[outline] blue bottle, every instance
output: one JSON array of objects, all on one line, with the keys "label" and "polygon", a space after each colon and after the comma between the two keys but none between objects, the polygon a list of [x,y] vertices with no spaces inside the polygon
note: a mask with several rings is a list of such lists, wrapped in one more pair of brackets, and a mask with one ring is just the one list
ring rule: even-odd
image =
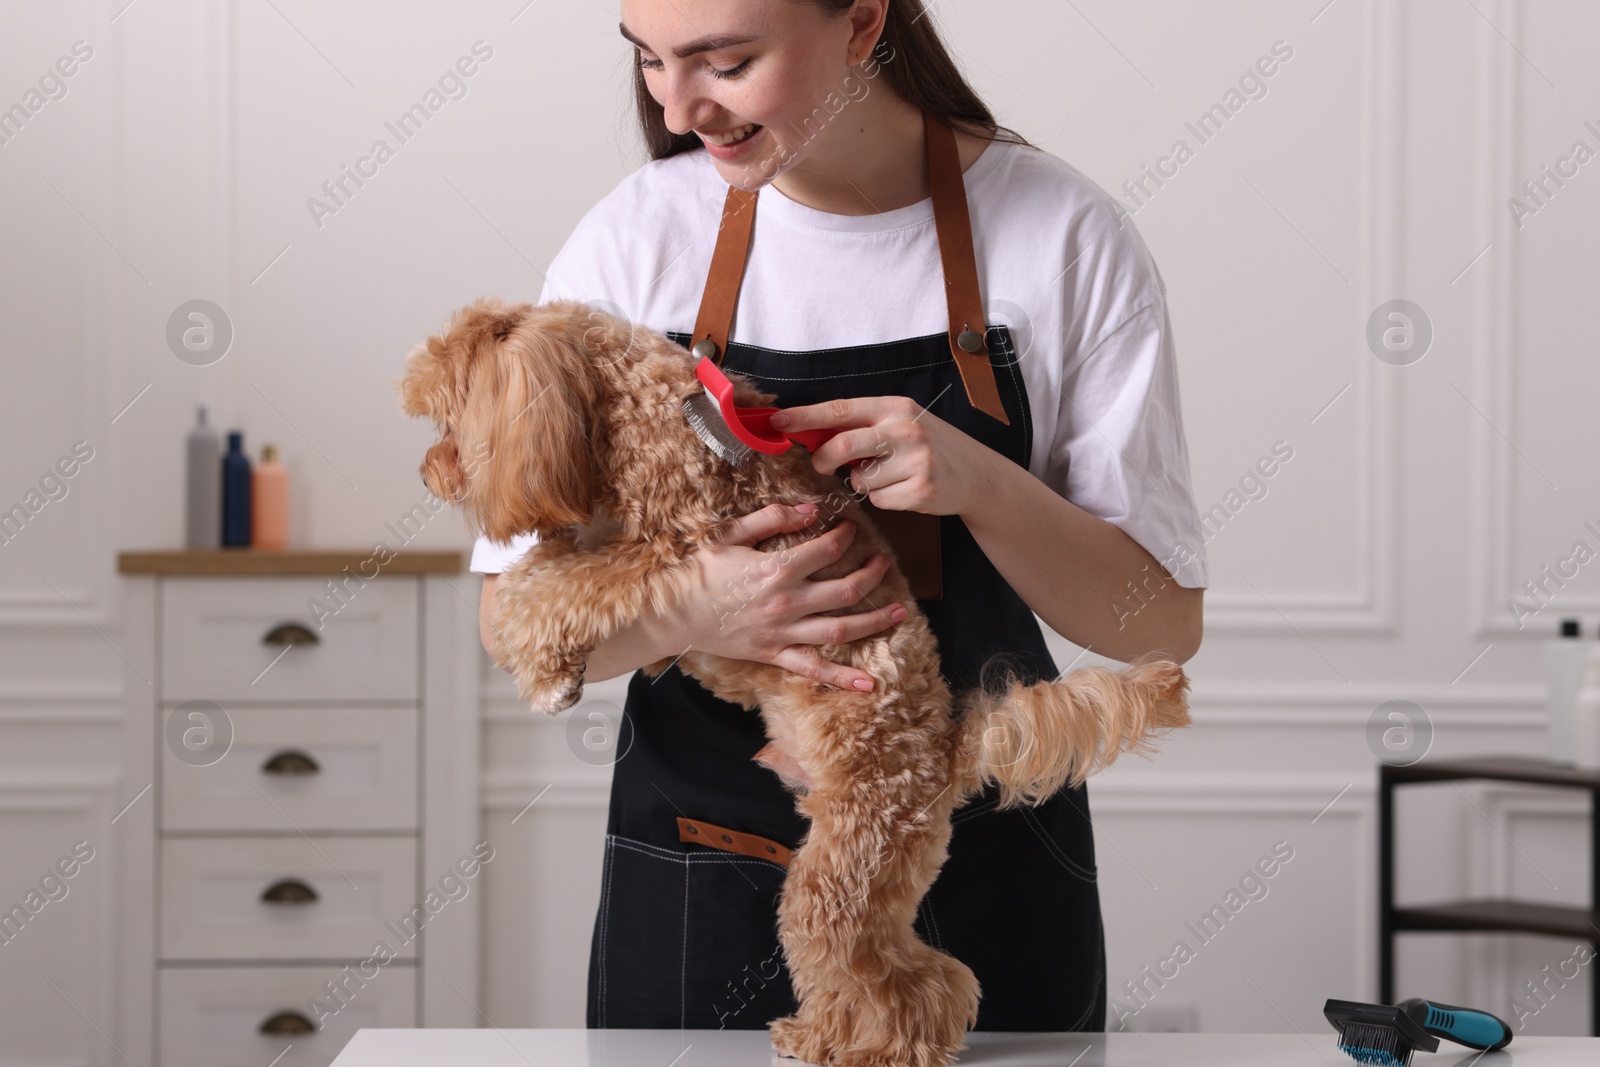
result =
[{"label": "blue bottle", "polygon": [[222,520],[221,543],[223,547],[247,547],[251,544],[252,530],[252,471],[250,462],[243,449],[241,431],[230,431],[228,435],[228,450],[222,461]]}]

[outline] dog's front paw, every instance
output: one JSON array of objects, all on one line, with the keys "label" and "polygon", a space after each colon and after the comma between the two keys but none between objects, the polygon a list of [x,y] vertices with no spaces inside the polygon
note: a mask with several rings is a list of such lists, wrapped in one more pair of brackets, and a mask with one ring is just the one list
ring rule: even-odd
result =
[{"label": "dog's front paw", "polygon": [[580,700],[583,690],[581,679],[569,680],[534,691],[527,697],[531,710],[550,715],[555,715],[571,707]]},{"label": "dog's front paw", "polygon": [[577,703],[583,692],[586,661],[580,657],[552,663],[533,664],[523,659],[511,667],[519,695],[533,711],[550,715],[558,714]]}]

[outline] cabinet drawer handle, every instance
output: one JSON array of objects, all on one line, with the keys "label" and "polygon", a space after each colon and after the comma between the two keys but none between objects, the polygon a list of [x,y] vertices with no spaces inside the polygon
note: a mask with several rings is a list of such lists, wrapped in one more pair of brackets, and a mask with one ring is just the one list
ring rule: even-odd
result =
[{"label": "cabinet drawer handle", "polygon": [[298,622],[285,622],[277,625],[263,637],[263,644],[284,646],[293,645],[318,645],[320,640],[316,634]]},{"label": "cabinet drawer handle", "polygon": [[260,1024],[259,1030],[261,1034],[277,1035],[288,1034],[300,1034],[312,1032],[315,1028],[309,1019],[299,1012],[293,1011],[285,1011],[275,1014]]},{"label": "cabinet drawer handle", "polygon": [[320,767],[310,755],[297,750],[286,750],[273,755],[262,767],[263,773],[282,776],[302,776],[318,774]]},{"label": "cabinet drawer handle", "polygon": [[314,889],[297,879],[285,879],[276,883],[264,891],[261,897],[262,902],[272,904],[302,905],[316,902],[319,898]]}]

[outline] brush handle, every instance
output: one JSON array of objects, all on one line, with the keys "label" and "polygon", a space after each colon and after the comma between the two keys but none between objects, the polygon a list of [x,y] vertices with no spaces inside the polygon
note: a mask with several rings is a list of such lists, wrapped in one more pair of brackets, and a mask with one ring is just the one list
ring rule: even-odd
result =
[{"label": "brush handle", "polygon": [[[783,454],[796,442],[812,453],[839,431],[833,429],[800,430],[785,434],[770,427],[770,416],[781,409],[771,406],[739,407],[735,404],[733,384],[712,359],[701,357],[694,366],[696,374],[717,407],[728,430],[745,446],[754,451],[772,455]],[[864,459],[850,460],[851,468],[857,468]]]},{"label": "brush handle", "polygon": [[[833,429],[816,429],[810,430],[791,431],[787,435],[791,440],[798,443],[808,451],[813,453],[820,447],[840,431]],[[860,464],[866,461],[865,457],[849,461],[849,465],[853,468],[858,468]]]},{"label": "brush handle", "polygon": [[1399,1003],[1396,1008],[1405,1012],[1432,1034],[1478,1050],[1497,1050],[1509,1044],[1513,1033],[1504,1021],[1489,1013],[1417,998],[1410,998]]},{"label": "brush handle", "polygon": [[809,452],[814,452],[839,432],[835,429],[812,429],[808,430],[789,431],[786,435],[791,440],[800,444]]}]

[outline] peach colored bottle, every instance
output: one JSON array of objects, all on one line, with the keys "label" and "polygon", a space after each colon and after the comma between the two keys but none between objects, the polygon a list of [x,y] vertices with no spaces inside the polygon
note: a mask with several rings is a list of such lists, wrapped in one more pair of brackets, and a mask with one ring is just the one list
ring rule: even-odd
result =
[{"label": "peach colored bottle", "polygon": [[261,462],[254,468],[252,490],[252,548],[266,550],[283,550],[287,548],[289,521],[289,490],[287,469],[277,461],[275,445],[268,444],[263,446]]}]

